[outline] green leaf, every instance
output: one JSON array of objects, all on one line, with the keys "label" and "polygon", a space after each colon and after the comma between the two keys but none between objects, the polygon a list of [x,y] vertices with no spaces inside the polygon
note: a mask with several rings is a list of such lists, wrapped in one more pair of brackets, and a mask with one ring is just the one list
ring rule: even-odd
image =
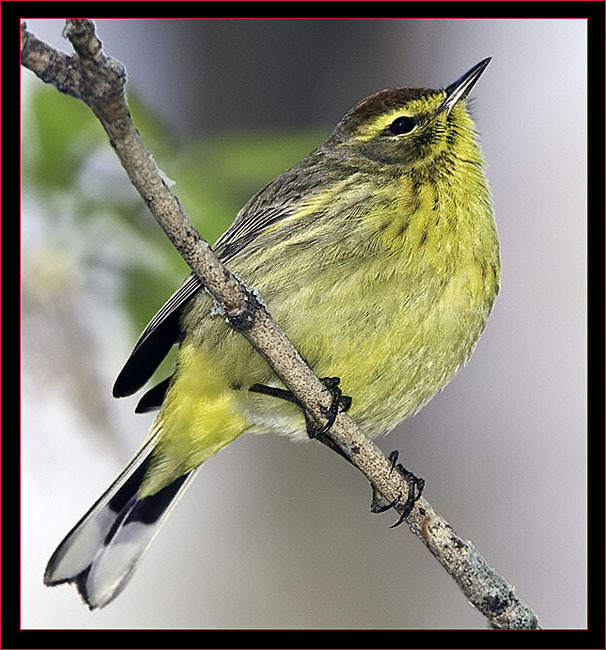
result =
[{"label": "green leaf", "polygon": [[[70,230],[73,239],[91,237],[91,233],[115,233],[111,245],[120,258],[128,260],[122,271],[123,305],[138,332],[190,271],[172,246],[134,191],[130,192],[126,177],[122,188],[116,188],[116,175],[122,171],[101,166],[102,174],[82,175],[89,155],[110,152],[106,134],[88,107],[48,86],[36,86],[24,108],[22,165],[25,191],[33,191],[40,204],[40,210],[50,220],[56,220],[58,215],[69,215],[74,222],[88,225]],[[129,92],[129,103],[135,124],[162,171],[175,182],[173,189],[188,214],[211,245],[229,226],[248,199],[271,180],[297,162],[319,143],[325,134],[317,132],[283,132],[227,133],[204,139],[191,140],[183,144],[160,119],[141,102],[135,93]],[[94,265],[94,244],[89,259],[80,260],[85,264]],[[95,221],[104,227],[95,229]]]},{"label": "green leaf", "polygon": [[103,129],[91,111],[80,101],[61,93],[49,86],[40,85],[33,89],[29,105],[24,108],[24,143],[22,154],[23,180],[42,190],[54,190],[71,188],[85,158],[106,139]]},{"label": "green leaf", "polygon": [[320,134],[312,132],[293,133],[264,131],[252,134],[246,133],[229,133],[209,140],[193,142],[182,151],[171,170],[171,176],[177,182],[174,188],[185,209],[206,239],[212,244],[229,226],[242,206],[260,189],[307,154],[322,139]]}]

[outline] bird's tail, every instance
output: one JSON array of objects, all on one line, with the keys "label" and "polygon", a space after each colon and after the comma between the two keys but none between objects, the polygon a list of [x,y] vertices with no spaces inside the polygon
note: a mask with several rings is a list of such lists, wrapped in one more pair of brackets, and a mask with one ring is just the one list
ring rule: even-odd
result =
[{"label": "bird's tail", "polygon": [[153,495],[140,498],[138,494],[151,458],[157,436],[152,436],[116,480],[60,543],[50,559],[43,579],[46,585],[54,585],[74,581],[81,596],[91,609],[107,605],[125,588],[140,560],[172,508],[191,482],[197,470],[192,471],[179,477]]}]

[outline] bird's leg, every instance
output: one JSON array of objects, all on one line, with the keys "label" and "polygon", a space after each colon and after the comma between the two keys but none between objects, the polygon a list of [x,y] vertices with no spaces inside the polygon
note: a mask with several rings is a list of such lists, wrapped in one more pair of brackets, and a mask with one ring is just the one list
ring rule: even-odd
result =
[{"label": "bird's leg", "polygon": [[[409,515],[416,502],[421,496],[425,483],[424,479],[418,477],[397,462],[398,456],[398,451],[394,450],[388,457],[392,464],[390,471],[396,470],[401,474],[408,484],[408,492],[407,499],[402,512],[399,518],[390,528],[394,528],[404,522]],[[383,498],[378,494],[376,489],[372,486],[373,492],[371,506],[371,513],[382,513],[399,504],[402,496],[400,495],[390,503],[382,504]]]},{"label": "bird's leg", "polygon": [[[329,421],[322,427],[317,427],[304,410],[308,435],[322,443],[338,454],[351,464],[355,465],[349,456],[337,445],[326,434],[332,425],[340,408],[344,411],[348,410],[352,401],[351,397],[342,395],[339,386],[339,378],[329,377],[321,380],[332,393],[333,399],[332,405],[323,411]],[[392,464],[390,471],[397,470],[408,483],[408,494],[404,509],[399,518],[391,527],[393,528],[399,525],[407,518],[423,490],[425,483],[424,479],[417,477],[398,462],[398,451],[394,450],[388,457]],[[260,384],[254,384],[248,390],[282,399],[301,405],[290,391]],[[385,500],[371,483],[373,494],[370,508],[372,513],[382,513],[394,507],[400,503],[401,495],[389,503],[381,503]]]},{"label": "bird's leg", "polygon": [[254,384],[250,386],[249,391],[276,397],[290,401],[294,403],[299,404],[298,400],[295,397],[290,391],[260,384]]},{"label": "bird's leg", "polygon": [[[251,391],[272,396],[298,404],[300,404],[291,392],[286,390],[254,383],[249,389]],[[353,461],[349,458],[347,454],[326,435],[326,431],[319,430],[315,435],[309,435],[328,447],[350,463],[354,465]],[[337,386],[339,393],[337,398],[338,402],[337,408],[339,407],[345,412],[351,405],[351,397],[341,395]],[[308,434],[315,426],[304,410]],[[326,378],[333,382],[338,382],[338,378]],[[331,424],[335,421],[333,417]]]},{"label": "bird's leg", "polygon": [[[342,395],[342,391],[339,387],[340,378],[336,377],[327,377],[320,379],[331,393],[333,399],[331,405],[327,408],[322,407],[321,410],[324,416],[327,417],[327,423],[320,427],[310,418],[305,409],[303,409],[306,422],[306,429],[310,438],[317,438],[335,450],[335,445],[331,445],[326,442],[327,437],[325,435],[333,425],[339,410],[346,411],[350,408],[352,401],[351,397]],[[249,389],[250,391],[285,399],[294,403],[301,405],[294,395],[289,391],[260,384],[253,384]],[[339,449],[339,453],[343,454]]]}]

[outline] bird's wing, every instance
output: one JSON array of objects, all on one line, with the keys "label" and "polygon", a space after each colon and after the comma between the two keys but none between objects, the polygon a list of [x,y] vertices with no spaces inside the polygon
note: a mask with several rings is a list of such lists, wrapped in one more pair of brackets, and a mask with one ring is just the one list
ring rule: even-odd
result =
[{"label": "bird's wing", "polygon": [[133,394],[146,383],[174,344],[179,341],[182,335],[179,319],[182,308],[201,287],[199,280],[194,274],[190,274],[155,315],[143,331],[135,345],[129,357],[118,376],[113,387],[113,397],[121,397]]},{"label": "bird's wing", "polygon": [[[182,283],[151,320],[143,331],[115,382],[113,388],[113,397],[121,397],[133,394],[143,386],[151,377],[172,346],[180,341],[183,336],[180,320],[180,316],[184,307],[202,287],[200,280],[192,272]],[[227,262],[243,250],[267,227],[283,219],[293,212],[293,206],[275,205],[264,206],[256,209],[254,199],[240,211],[236,219],[227,231],[222,235],[213,248],[223,263]]]},{"label": "bird's wing", "polygon": [[293,206],[271,205],[255,210],[249,211],[242,210],[228,229],[216,242],[213,249],[224,264],[243,250],[261,233],[267,228],[293,213]]}]

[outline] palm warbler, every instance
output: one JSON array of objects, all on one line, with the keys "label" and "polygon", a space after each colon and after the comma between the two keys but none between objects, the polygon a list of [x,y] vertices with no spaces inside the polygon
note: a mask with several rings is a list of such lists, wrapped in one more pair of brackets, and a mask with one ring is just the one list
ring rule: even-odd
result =
[{"label": "palm warbler", "polygon": [[[447,88],[439,90],[401,88],[383,90],[357,103],[338,123],[329,138],[305,158],[259,191],[244,207],[214,249],[231,270],[259,292],[274,317],[319,377],[339,376],[343,393],[352,398],[350,414],[370,437],[387,432],[424,405],[468,359],[486,323],[499,288],[500,269],[498,241],[483,161],[465,99],[491,59],[485,59]],[[89,608],[104,606],[120,593],[169,511],[204,462],[244,432],[272,432],[306,440],[306,420],[298,405],[279,397],[287,392],[262,357],[219,316],[195,275],[190,275],[146,327],[114,386],[114,396],[130,395],[144,385],[174,343],[179,346],[174,374],[145,393],[136,411],[160,410],[147,439],[130,464],[60,544],[50,560],[44,577],[47,585],[74,581]]]}]

